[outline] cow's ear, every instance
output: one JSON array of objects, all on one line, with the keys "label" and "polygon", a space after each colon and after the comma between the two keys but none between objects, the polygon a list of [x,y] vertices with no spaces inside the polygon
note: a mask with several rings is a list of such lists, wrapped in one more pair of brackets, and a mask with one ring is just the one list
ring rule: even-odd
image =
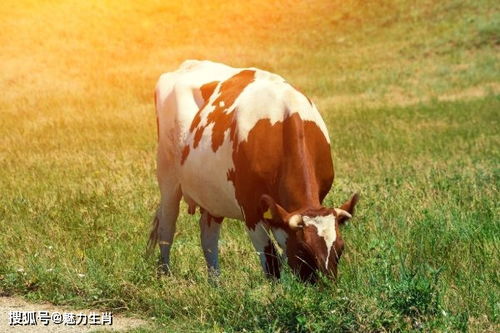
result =
[{"label": "cow's ear", "polygon": [[265,194],[261,196],[260,203],[262,214],[263,219],[269,222],[273,222],[277,224],[280,224],[284,222],[288,214],[288,213],[285,209],[275,202],[275,200],[270,196]]},{"label": "cow's ear", "polygon": [[335,209],[337,217],[337,220],[339,224],[343,224],[348,220],[354,215],[355,207],[357,203],[359,200],[359,195],[360,194],[356,193],[352,195],[352,197],[338,208]]}]

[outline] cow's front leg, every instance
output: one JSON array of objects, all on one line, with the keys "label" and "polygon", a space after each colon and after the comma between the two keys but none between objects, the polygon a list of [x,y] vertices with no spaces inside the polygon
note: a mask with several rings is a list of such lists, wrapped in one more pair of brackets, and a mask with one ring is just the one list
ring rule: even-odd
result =
[{"label": "cow's front leg", "polygon": [[277,250],[276,249],[270,238],[270,232],[269,228],[267,224],[263,222],[258,222],[254,229],[248,228],[247,230],[249,234],[251,240],[259,256],[262,267],[267,277],[279,279],[280,277],[280,262]]},{"label": "cow's front leg", "polygon": [[218,242],[219,238],[222,219],[214,218],[207,212],[203,210],[200,220],[201,238],[201,242],[204,254],[208,269],[209,277],[216,277],[220,274],[218,259]]}]

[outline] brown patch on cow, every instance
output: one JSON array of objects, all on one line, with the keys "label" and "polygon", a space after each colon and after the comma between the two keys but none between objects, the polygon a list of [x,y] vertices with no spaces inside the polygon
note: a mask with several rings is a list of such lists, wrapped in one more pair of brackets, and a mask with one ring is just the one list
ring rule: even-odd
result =
[{"label": "brown patch on cow", "polygon": [[190,146],[188,145],[186,145],[183,150],[182,152],[181,159],[181,166],[184,163],[186,159],[189,154],[190,150]]},{"label": "brown patch on cow", "polygon": [[226,130],[232,129],[230,136],[234,138],[234,112],[225,113],[234,103],[236,99],[249,84],[254,81],[255,75],[255,70],[243,70],[220,84],[219,95],[211,104],[215,109],[208,114],[206,123],[201,126],[201,114],[208,104],[203,105],[196,115],[190,127],[191,132],[196,130],[193,144],[193,148],[197,147],[203,135],[205,129],[211,124],[213,124],[212,137],[212,148],[215,153],[223,143]]},{"label": "brown patch on cow", "polygon": [[199,145],[199,141],[200,143],[204,131],[204,127],[200,127],[195,133],[193,141],[193,146],[194,150]]},{"label": "brown patch on cow", "polygon": [[214,91],[216,87],[220,82],[221,81],[214,81],[203,85],[200,88],[201,93],[205,103],[208,103],[209,98],[210,98]]},{"label": "brown patch on cow", "polygon": [[212,132],[212,148],[215,153],[217,150],[223,143],[226,130],[232,128],[230,136],[233,137],[234,135],[234,126],[232,127],[231,125],[233,122],[233,112],[228,114],[224,112],[223,108],[218,108],[208,115],[207,120],[208,123],[213,123],[214,125]]},{"label": "brown patch on cow", "polygon": [[314,217],[319,216],[326,216],[332,214],[334,214],[334,211],[332,209],[324,207],[320,207],[319,209],[312,209],[310,208],[303,210],[300,211],[300,214],[304,216]]},{"label": "brown patch on cow", "polygon": [[[190,127],[190,132],[194,131],[200,123],[201,121],[201,117],[200,112],[198,112],[193,119],[193,120]],[[204,104],[200,109],[200,110],[204,108],[206,104]]]},{"label": "brown patch on cow", "polygon": [[245,214],[246,223],[249,228],[254,229],[256,224],[262,219],[262,211],[260,207],[260,199],[263,194],[268,194],[287,211],[291,212],[308,208],[317,209],[321,208],[321,203],[331,187],[334,175],[330,147],[321,129],[313,121],[303,121],[298,113],[294,113],[282,122],[277,122],[271,126],[269,119],[260,119],[249,133],[247,141],[241,142],[233,150],[233,160],[235,168],[228,172],[228,179],[233,182],[237,199]]},{"label": "brown patch on cow", "polygon": [[[208,103],[210,98],[215,90],[220,81],[213,81],[208,83],[201,86],[200,89],[201,94],[204,101],[204,104],[200,107],[200,111],[204,109]],[[198,112],[193,119],[193,120],[190,127],[190,132],[193,132],[199,125],[201,121],[201,113],[202,112]]]}]

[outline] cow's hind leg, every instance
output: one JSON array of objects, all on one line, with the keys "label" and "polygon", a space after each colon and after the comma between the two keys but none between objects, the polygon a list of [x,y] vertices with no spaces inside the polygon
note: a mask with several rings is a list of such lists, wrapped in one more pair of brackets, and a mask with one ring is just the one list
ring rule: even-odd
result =
[{"label": "cow's hind leg", "polygon": [[206,211],[202,210],[202,214],[200,220],[201,238],[201,242],[204,254],[208,269],[209,277],[217,277],[220,273],[218,259],[218,242],[220,233],[222,218],[215,218]]},{"label": "cow's hind leg", "polygon": [[176,222],[179,212],[179,207],[181,196],[181,191],[180,186],[173,186],[167,189],[163,186],[161,193],[161,202],[156,214],[149,240],[149,247],[150,251],[154,247],[155,243],[159,244],[161,256],[160,261],[160,267],[162,271],[166,273],[170,272],[169,260],[170,258],[170,250],[173,242],[176,226]]},{"label": "cow's hind leg", "polygon": [[270,237],[270,231],[268,226],[262,222],[260,222],[256,225],[254,230],[248,229],[247,230],[251,240],[258,254],[263,270],[267,277],[279,279],[280,277],[280,262],[278,253]]}]

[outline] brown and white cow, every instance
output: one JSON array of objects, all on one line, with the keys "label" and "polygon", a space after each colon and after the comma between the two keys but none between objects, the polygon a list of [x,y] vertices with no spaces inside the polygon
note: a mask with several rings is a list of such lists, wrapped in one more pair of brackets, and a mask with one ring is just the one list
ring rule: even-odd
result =
[{"label": "brown and white cow", "polygon": [[321,203],[331,188],[334,176],[329,137],[326,126],[314,104],[278,75],[254,68],[234,68],[214,62],[190,60],[183,63],[178,70],[160,76],[156,89],[156,105],[159,141],[157,160],[157,173],[161,194],[161,201],[150,237],[150,247],[159,242],[163,268],[168,270],[170,249],[173,241],[180,200],[183,196],[192,215],[200,207],[201,242],[209,271],[218,274],[218,240],[222,220],[226,217],[244,221],[265,273],[278,278],[280,261],[269,235],[273,234],[292,269],[304,280],[314,280],[318,270],[334,278],[344,244],[338,227],[352,216],[358,196],[354,196],[339,208],[324,208]]}]

